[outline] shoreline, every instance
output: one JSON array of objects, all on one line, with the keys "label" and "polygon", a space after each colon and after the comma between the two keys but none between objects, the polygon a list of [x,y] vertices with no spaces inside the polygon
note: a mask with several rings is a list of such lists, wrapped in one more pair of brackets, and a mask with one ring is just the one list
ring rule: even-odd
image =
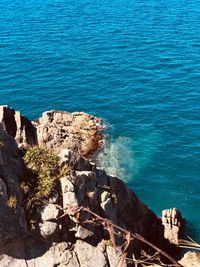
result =
[{"label": "shoreline", "polygon": [[[41,256],[43,263],[51,258],[60,262],[61,258],[53,248],[60,250],[60,245],[67,247],[64,251],[70,259],[69,267],[80,267],[87,263],[89,267],[96,261],[102,262],[94,264],[98,266],[116,266],[111,264],[120,260],[127,237],[119,238],[118,233],[113,236],[109,227],[104,222],[105,230],[98,222],[96,226],[93,215],[98,216],[111,225],[116,225],[133,234],[137,234],[148,243],[156,245],[170,257],[175,257],[174,262],[181,266],[177,261],[181,258],[179,245],[179,240],[184,237],[184,220],[178,210],[174,208],[163,211],[162,219],[158,218],[135,194],[121,179],[108,175],[105,170],[99,167],[89,158],[89,154],[99,147],[99,135],[102,120],[82,112],[69,113],[60,111],[49,111],[44,113],[37,123],[31,123],[27,118],[10,108],[0,106],[0,135],[2,142],[0,149],[2,157],[1,165],[3,169],[1,182],[2,196],[0,204],[2,220],[0,235],[3,264],[8,261],[12,262],[12,267],[20,263],[16,257],[35,255],[31,260],[37,267]],[[34,206],[31,210],[24,207],[23,196],[31,194],[33,202],[39,193],[39,185],[46,174],[48,179],[43,181],[44,185],[51,179],[56,182],[56,188],[55,195],[44,195],[40,193],[40,203]],[[139,241],[130,245],[128,241],[126,255],[140,257],[147,246]],[[18,148],[26,148],[27,153],[32,153],[30,159],[34,160],[39,171],[36,176],[35,168],[23,179],[24,168],[29,168],[34,165],[25,161]],[[51,178],[51,164],[40,168],[50,160],[60,162],[56,168],[61,174],[60,179]],[[40,252],[40,258],[35,249],[43,243],[48,244],[48,248],[44,248],[47,253],[43,254],[44,247]],[[19,181],[25,182],[24,189],[29,191],[21,191]],[[11,242],[19,240],[19,249]],[[52,260],[48,267],[53,267],[56,261]],[[153,263],[155,263],[151,249],[149,250]],[[4,251],[3,246],[9,243],[9,247]],[[77,215],[77,210],[73,211],[73,207],[80,209]],[[74,247],[71,251],[66,249],[70,246]],[[37,239],[29,239],[30,234]],[[30,187],[34,181],[35,185],[31,190]],[[90,212],[90,216],[85,214],[86,210]],[[124,264],[128,267],[128,263],[125,259]],[[49,155],[49,159],[42,160]],[[28,267],[31,263],[27,260]],[[24,241],[20,241],[24,235]],[[92,255],[98,255],[95,259]],[[88,254],[87,259],[83,258]]]}]

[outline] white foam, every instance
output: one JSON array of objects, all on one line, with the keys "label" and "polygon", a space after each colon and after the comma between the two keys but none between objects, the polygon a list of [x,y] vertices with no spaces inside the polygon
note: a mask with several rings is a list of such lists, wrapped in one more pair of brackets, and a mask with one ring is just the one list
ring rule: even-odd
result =
[{"label": "white foam", "polygon": [[132,139],[128,137],[118,137],[118,138],[113,141],[114,142],[107,143],[104,149],[98,156],[98,161],[102,162],[101,163],[101,165],[107,172],[107,173],[113,176],[116,176],[126,181],[130,180],[134,174],[129,172],[131,171],[129,170],[136,170],[137,168],[136,163],[135,165],[134,154],[132,148]]},{"label": "white foam", "polygon": [[123,180],[127,182],[131,181],[138,173],[148,166],[152,157],[156,152],[158,148],[158,141],[160,138],[160,133],[156,132],[150,132],[145,134],[138,137],[134,140],[130,137],[121,136],[115,139],[116,140],[107,141],[105,145],[104,149],[98,156],[98,160],[103,168],[104,168],[109,175],[116,176]]}]

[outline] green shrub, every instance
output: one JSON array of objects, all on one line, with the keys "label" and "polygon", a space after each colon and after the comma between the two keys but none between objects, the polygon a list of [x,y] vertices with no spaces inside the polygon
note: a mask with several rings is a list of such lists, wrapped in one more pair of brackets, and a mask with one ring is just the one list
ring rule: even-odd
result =
[{"label": "green shrub", "polygon": [[29,209],[31,208],[33,209],[46,200],[55,193],[58,188],[58,180],[62,177],[70,174],[72,170],[72,167],[68,165],[61,166],[59,161],[59,157],[51,151],[47,149],[36,146],[28,149],[25,153],[24,157],[25,169],[22,178],[21,188],[24,194],[25,208]]}]

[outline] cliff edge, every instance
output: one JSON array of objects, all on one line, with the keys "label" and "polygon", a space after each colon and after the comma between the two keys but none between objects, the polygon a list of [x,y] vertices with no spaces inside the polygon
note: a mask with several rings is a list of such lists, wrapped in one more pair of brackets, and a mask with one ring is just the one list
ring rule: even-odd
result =
[{"label": "cliff edge", "polygon": [[94,163],[92,157],[102,146],[104,141],[101,129],[102,121],[97,118],[82,112],[71,113],[60,111],[48,111],[36,122],[32,122],[18,112],[6,106],[0,106],[0,260],[0,266],[52,267],[57,266],[63,267],[124,266],[144,266],[148,263],[167,264],[175,264],[169,266],[184,266],[177,262],[180,257],[178,243],[184,232],[184,220],[179,212],[175,209],[164,210],[162,219],[158,218],[120,179],[107,175],[105,171]]}]

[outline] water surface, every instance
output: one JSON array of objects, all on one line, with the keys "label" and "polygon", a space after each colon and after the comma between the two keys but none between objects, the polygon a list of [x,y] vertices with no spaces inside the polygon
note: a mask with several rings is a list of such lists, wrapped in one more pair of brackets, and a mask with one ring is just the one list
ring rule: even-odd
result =
[{"label": "water surface", "polygon": [[199,204],[200,200],[200,66],[200,1],[156,0],[145,1],[135,0],[79,0],[75,1],[63,0],[0,0],[0,104],[8,104],[32,119],[40,116],[43,111],[51,109],[62,109],[68,111],[84,111],[102,117],[110,125],[107,132],[109,141],[103,159],[103,164],[110,172],[118,175],[126,181],[142,200],[146,203],[159,215],[162,209],[173,207],[179,208],[187,219],[196,239],[200,240]]}]

